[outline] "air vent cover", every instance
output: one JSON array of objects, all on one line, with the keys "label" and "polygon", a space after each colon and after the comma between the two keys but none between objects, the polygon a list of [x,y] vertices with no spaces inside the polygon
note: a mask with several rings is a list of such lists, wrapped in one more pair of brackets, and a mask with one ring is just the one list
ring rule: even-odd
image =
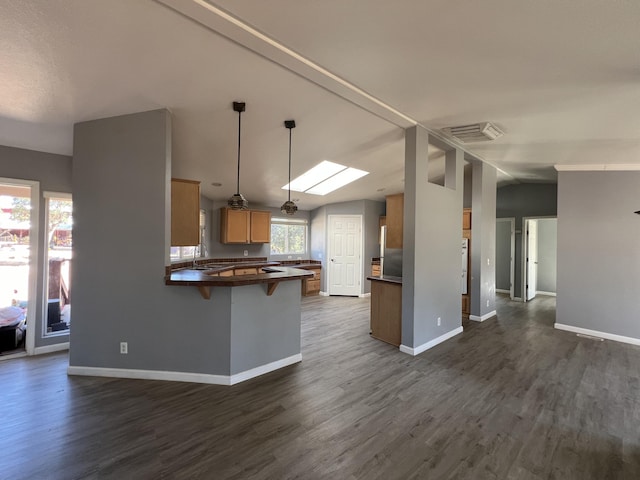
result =
[{"label": "air vent cover", "polygon": [[443,128],[442,131],[446,134],[455,138],[464,143],[470,143],[495,140],[503,135],[503,132],[496,126],[489,122],[488,122]]}]

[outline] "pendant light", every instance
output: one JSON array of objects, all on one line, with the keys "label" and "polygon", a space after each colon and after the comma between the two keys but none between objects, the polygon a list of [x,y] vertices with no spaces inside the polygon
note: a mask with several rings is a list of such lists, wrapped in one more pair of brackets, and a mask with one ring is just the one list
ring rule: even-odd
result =
[{"label": "pendant light", "polygon": [[288,215],[294,215],[298,209],[294,202],[291,201],[291,185],[290,187],[291,179],[291,147],[292,129],[296,126],[294,120],[286,120],[284,123],[285,127],[289,130],[289,177],[288,200],[281,206],[281,212]]},{"label": "pendant light", "polygon": [[239,190],[240,174],[240,159],[241,125],[241,113],[245,111],[245,102],[233,102],[233,110],[238,112],[238,144],[237,175],[237,185],[236,192],[227,202],[229,207],[234,210],[244,210],[248,209],[248,202],[240,192]]}]

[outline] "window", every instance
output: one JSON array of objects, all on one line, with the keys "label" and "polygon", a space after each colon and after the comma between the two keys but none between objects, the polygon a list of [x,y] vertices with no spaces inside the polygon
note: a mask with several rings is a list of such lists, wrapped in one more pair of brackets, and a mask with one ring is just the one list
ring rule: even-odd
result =
[{"label": "window", "polygon": [[307,250],[307,237],[308,223],[306,219],[272,218],[271,225],[271,255],[299,255],[306,254]]},{"label": "window", "polygon": [[175,261],[187,259],[192,259],[195,257],[199,257],[204,256],[206,249],[205,243],[206,221],[206,211],[200,208],[199,215],[200,244],[196,246],[170,247],[170,260]]}]

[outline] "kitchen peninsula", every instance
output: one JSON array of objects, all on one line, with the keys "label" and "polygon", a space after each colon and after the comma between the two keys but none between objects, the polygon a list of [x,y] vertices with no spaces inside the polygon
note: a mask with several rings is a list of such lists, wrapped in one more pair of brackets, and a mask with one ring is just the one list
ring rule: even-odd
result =
[{"label": "kitchen peninsula", "polygon": [[[229,384],[233,384],[301,361],[300,335],[301,327],[301,281],[314,276],[314,271],[320,264],[280,265],[276,262],[269,262],[264,258],[244,259],[220,259],[198,260],[194,266],[190,261],[166,267],[165,284],[170,287],[191,287],[201,295],[193,297],[195,302],[204,298],[211,302],[210,313],[206,315],[216,326],[216,330],[224,339],[229,352],[230,368]],[[183,319],[187,326],[189,319]]]}]

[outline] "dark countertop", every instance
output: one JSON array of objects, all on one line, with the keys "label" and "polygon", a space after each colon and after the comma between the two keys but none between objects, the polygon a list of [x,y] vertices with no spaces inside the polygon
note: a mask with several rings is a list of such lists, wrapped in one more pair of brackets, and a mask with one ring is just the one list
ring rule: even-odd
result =
[{"label": "dark countertop", "polygon": [[402,285],[402,277],[385,275],[381,275],[380,277],[376,276],[368,276],[367,279],[371,281],[377,281],[382,282]]},{"label": "dark countertop", "polygon": [[304,269],[311,269],[322,268],[322,265],[318,263],[302,263],[298,264],[278,264],[281,266],[286,267],[290,267]]},{"label": "dark countertop", "polygon": [[[290,280],[298,280],[307,277],[314,276],[312,272],[299,268],[295,268],[288,266],[281,266],[274,262],[265,262],[258,264],[251,264],[243,263],[232,265],[227,264],[223,266],[214,266],[205,270],[185,269],[175,271],[165,278],[165,284],[170,285],[195,286],[218,286],[222,287],[227,286],[238,286],[256,284],[271,283]],[[228,276],[212,276],[211,274],[235,268],[251,268],[253,267],[265,268],[274,270],[274,271],[255,274]]]}]

